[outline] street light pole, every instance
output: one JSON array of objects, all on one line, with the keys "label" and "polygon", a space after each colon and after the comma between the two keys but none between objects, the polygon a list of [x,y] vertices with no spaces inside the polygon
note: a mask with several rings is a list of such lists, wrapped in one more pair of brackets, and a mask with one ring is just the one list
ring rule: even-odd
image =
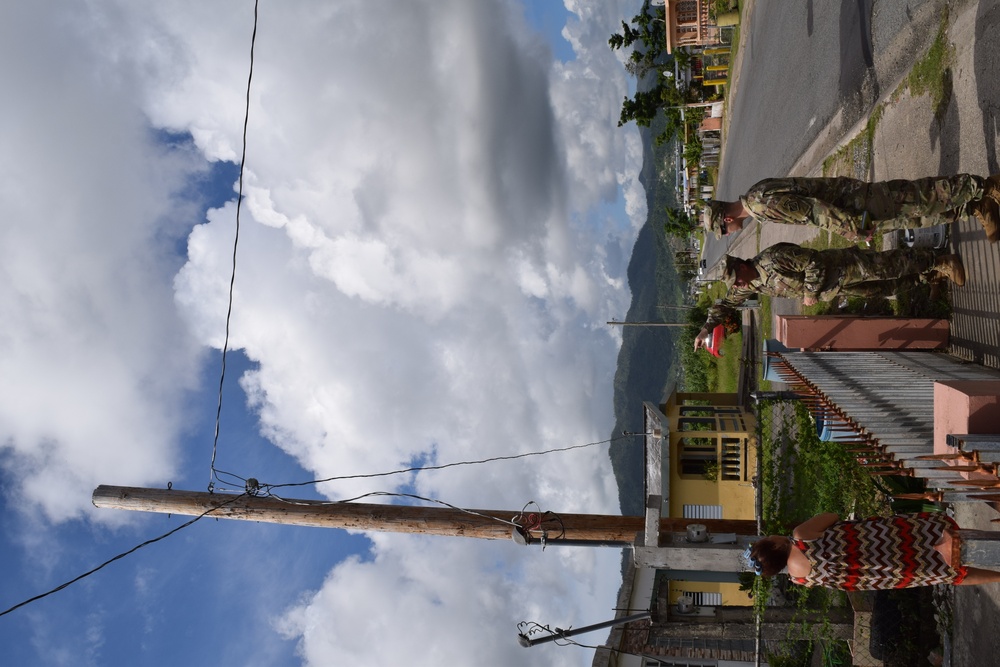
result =
[{"label": "street light pole", "polygon": [[683,327],[690,326],[686,323],[670,323],[646,321],[636,322],[622,322],[613,320],[606,323],[615,326],[645,326],[668,327]]}]

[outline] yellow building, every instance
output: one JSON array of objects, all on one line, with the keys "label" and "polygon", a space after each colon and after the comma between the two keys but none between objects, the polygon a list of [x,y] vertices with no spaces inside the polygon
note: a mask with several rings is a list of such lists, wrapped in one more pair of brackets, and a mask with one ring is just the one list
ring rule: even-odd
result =
[{"label": "yellow building", "polygon": [[[658,503],[660,517],[714,520],[753,520],[756,516],[756,422],[753,415],[740,407],[738,394],[673,392],[664,404],[645,402],[643,419],[646,453],[647,532]],[[748,593],[739,590],[739,572],[660,569],[640,564],[627,572],[617,604],[619,617],[638,609],[654,610],[652,619],[614,627],[605,646],[596,652],[592,667],[751,667],[757,663],[757,627]],[[711,534],[708,539],[726,546],[743,543],[746,536]],[[682,559],[687,565],[706,561]]]},{"label": "yellow building", "polygon": [[[645,403],[647,433],[655,428],[662,434],[663,452],[661,478],[663,486],[661,516],[692,519],[754,519],[756,515],[756,462],[755,417],[739,406],[737,394],[673,392],[665,404]],[[688,572],[661,570],[661,578],[669,583],[668,592],[660,591],[658,597],[666,597],[667,604],[675,605],[684,598],[682,605],[688,604],[709,614],[715,606],[747,604],[747,593],[739,591],[738,573]],[[723,535],[712,539],[726,539]]]}]

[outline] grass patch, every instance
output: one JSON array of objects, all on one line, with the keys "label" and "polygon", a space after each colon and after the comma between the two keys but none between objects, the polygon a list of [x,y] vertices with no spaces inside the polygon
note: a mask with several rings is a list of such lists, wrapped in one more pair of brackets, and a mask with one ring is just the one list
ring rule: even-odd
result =
[{"label": "grass patch", "polygon": [[740,356],[742,352],[742,331],[727,336],[720,351],[721,355],[716,364],[716,381],[713,391],[725,393],[736,393],[740,366]]},{"label": "grass patch", "polygon": [[953,56],[953,49],[947,41],[948,12],[946,7],[942,12],[937,34],[934,41],[925,56],[915,63],[906,81],[907,85],[912,95],[929,95],[939,113],[946,107],[951,95],[951,80],[950,67]]},{"label": "grass patch", "polygon": [[875,107],[870,115],[863,131],[823,161],[822,174],[827,177],[844,176],[859,178],[865,177],[870,170],[874,154],[874,136],[885,110],[885,104],[880,104]]},{"label": "grass patch", "polygon": [[[942,13],[935,39],[925,55],[914,64],[908,76],[890,96],[890,103],[896,103],[907,90],[913,96],[929,95],[934,106],[936,118],[940,119],[949,105],[953,90],[951,66],[954,56],[954,49],[948,43],[947,32],[949,15],[946,7]],[[824,176],[846,176],[865,179],[872,166],[874,135],[885,111],[885,104],[878,104],[873,110],[862,132],[823,161],[822,172]]]},{"label": "grass patch", "polygon": [[792,413],[783,415],[784,423],[769,429],[774,437],[765,437],[761,443],[763,519],[766,534],[785,534],[796,525],[820,512],[836,512],[844,516],[854,511],[859,517],[886,513],[890,509],[886,499],[871,477],[841,443],[819,441],[814,419],[803,403],[794,403]]}]

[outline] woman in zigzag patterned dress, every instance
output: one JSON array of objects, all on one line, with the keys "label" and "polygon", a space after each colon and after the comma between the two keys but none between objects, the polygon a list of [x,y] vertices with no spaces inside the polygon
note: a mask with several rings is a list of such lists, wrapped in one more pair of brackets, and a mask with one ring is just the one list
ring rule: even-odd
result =
[{"label": "woman in zigzag patterned dress", "polygon": [[925,513],[887,517],[878,517],[856,521],[840,521],[836,514],[829,513],[816,516],[797,527],[792,537],[774,536],[763,538],[753,545],[748,554],[749,564],[765,576],[772,576],[786,568],[792,582],[807,586],[818,586],[848,590],[875,590],[944,584],[967,585],[1000,581],[1000,572],[965,567],[959,564],[953,530],[959,528],[951,518],[941,513]]}]

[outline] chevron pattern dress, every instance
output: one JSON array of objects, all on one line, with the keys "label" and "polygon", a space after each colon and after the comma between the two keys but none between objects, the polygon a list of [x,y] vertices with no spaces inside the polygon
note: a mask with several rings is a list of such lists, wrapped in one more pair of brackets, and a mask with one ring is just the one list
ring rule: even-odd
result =
[{"label": "chevron pattern dress", "polygon": [[811,563],[811,570],[805,578],[790,578],[795,583],[807,586],[817,586],[849,590],[874,590],[960,583],[966,575],[966,567],[953,569],[934,548],[948,528],[958,528],[954,521],[944,513],[921,513],[835,523],[814,541],[792,540],[793,546],[801,551]]}]

